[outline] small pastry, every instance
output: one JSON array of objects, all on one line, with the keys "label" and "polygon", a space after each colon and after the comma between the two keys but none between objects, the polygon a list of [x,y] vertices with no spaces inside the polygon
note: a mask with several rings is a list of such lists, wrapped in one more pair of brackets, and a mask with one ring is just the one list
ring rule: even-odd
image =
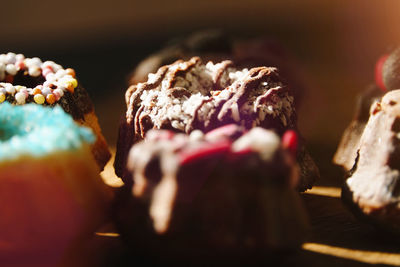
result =
[{"label": "small pastry", "polygon": [[34,104],[29,104],[22,106],[14,106],[6,102],[0,105],[0,254],[1,262],[6,263],[7,259],[14,263],[24,260],[28,262],[45,259],[55,263],[60,261],[67,251],[79,240],[94,232],[104,220],[110,202],[111,192],[102,181],[98,173],[98,167],[90,151],[90,144],[95,141],[95,136],[89,128],[78,126],[69,115],[64,112],[60,107],[49,108]]},{"label": "small pastry", "polygon": [[333,162],[343,168],[344,170],[349,171],[353,166],[356,160],[361,136],[369,119],[371,106],[376,102],[380,100],[387,90],[397,89],[391,85],[395,82],[393,82],[392,67],[394,58],[399,56],[395,53],[393,53],[389,56],[384,54],[377,62],[375,68],[375,84],[369,86],[366,91],[359,94],[356,105],[355,113],[352,121],[349,126],[345,129],[337,150],[333,158]]},{"label": "small pastry", "polygon": [[96,135],[97,138],[95,143],[91,145],[91,149],[101,171],[111,156],[107,144],[102,134],[93,105],[87,92],[78,81],[74,70],[70,68],[65,69],[52,61],[43,61],[37,57],[31,58],[26,58],[21,54],[8,53],[6,54],[0,54],[0,103],[7,102],[17,105],[23,105],[27,103],[32,103],[45,106],[61,106],[64,110],[72,116],[77,123],[91,128]]},{"label": "small pastry", "polygon": [[400,181],[400,100],[400,90],[394,90],[385,94],[381,100],[372,104],[370,116],[359,142],[357,156],[355,163],[350,172],[344,186],[342,197],[355,213],[371,222],[376,224],[387,230],[399,232],[400,228],[400,193],[399,189]]},{"label": "small pastry", "polygon": [[294,156],[296,148],[296,134],[289,130],[282,139],[272,131],[257,127],[247,131],[242,127],[235,124],[229,124],[204,134],[199,130],[192,131],[190,135],[164,130],[151,130],[147,132],[146,140],[135,144],[130,151],[128,162],[128,168],[134,180],[132,189],[120,200],[117,219],[122,236],[128,240],[137,254],[152,254],[155,259],[162,259],[201,260],[222,257],[229,255],[230,259],[255,254],[262,257],[272,251],[297,247],[303,240],[307,227],[307,222],[302,204],[296,191],[299,175],[299,169]]},{"label": "small pastry", "polygon": [[[242,126],[247,129],[258,127],[272,129],[281,136],[287,129],[297,129],[297,119],[294,104],[294,98],[289,88],[282,80],[277,69],[272,67],[260,67],[248,69],[237,69],[231,61],[225,61],[218,63],[209,62],[205,65],[200,58],[194,57],[187,61],[180,60],[170,65],[163,66],[154,74],[149,74],[147,82],[139,83],[128,88],[125,99],[127,107],[126,118],[121,121],[117,146],[116,160],[114,164],[117,175],[122,178],[125,183],[131,183],[130,173],[126,169],[128,153],[132,145],[142,140],[150,129],[165,129],[188,134],[195,130],[206,133],[219,127],[232,123]],[[318,170],[305,148],[303,139],[299,139],[299,148],[296,156],[300,166],[301,174],[299,190],[303,191],[310,188],[319,175]]]}]

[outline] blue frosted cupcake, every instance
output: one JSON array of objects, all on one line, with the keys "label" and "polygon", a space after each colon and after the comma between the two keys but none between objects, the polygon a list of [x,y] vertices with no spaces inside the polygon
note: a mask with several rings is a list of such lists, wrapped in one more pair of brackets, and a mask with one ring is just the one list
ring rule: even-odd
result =
[{"label": "blue frosted cupcake", "polygon": [[95,141],[95,137],[91,130],[77,125],[72,118],[59,107],[49,108],[33,104],[14,106],[8,103],[2,103],[0,109],[0,259],[18,259],[22,255],[27,259],[38,258],[51,255],[52,260],[59,260],[74,243],[84,236],[94,232],[105,216],[106,208],[110,197],[110,193],[98,174],[98,168],[90,150],[90,145]]}]

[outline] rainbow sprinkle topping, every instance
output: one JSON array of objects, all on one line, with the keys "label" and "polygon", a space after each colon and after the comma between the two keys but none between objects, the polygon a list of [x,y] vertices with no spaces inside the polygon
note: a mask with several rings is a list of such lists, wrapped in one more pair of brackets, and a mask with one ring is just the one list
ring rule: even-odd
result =
[{"label": "rainbow sprinkle topping", "polygon": [[75,71],[71,68],[65,69],[60,65],[52,61],[43,61],[37,57],[31,58],[27,58],[22,54],[9,53],[5,54],[0,54],[0,103],[5,101],[20,105],[30,102],[38,104],[46,104],[50,105],[54,104],[62,98],[66,92],[73,94],[75,89],[79,85],[75,77]]}]

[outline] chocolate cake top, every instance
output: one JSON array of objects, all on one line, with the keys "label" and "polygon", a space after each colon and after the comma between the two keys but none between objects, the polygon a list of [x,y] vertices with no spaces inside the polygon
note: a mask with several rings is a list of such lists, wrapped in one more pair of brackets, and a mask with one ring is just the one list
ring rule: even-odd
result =
[{"label": "chocolate cake top", "polygon": [[187,61],[178,60],[173,64],[161,67],[155,74],[149,74],[147,82],[131,86],[126,92],[127,114],[127,124],[134,123],[135,127],[135,136],[141,140],[149,129],[168,129],[179,132],[189,133],[196,129],[206,132],[226,124],[233,123],[240,125],[248,129],[257,126],[261,126],[265,128],[273,128],[280,132],[287,128],[295,128],[295,111],[293,105],[293,98],[286,85],[282,83],[277,69],[270,67],[260,67],[249,69],[236,69],[231,61],[225,61],[215,64],[211,62],[205,64],[196,56]]}]

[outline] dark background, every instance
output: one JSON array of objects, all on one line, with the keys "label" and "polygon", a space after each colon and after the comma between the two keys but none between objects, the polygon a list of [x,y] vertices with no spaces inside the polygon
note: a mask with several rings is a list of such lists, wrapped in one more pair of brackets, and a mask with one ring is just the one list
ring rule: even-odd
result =
[{"label": "dark background", "polygon": [[106,137],[111,145],[115,143],[119,118],[124,110],[123,96],[127,86],[127,76],[139,61],[160,48],[171,38],[203,29],[218,28],[239,36],[266,36],[278,40],[296,59],[308,85],[308,90],[300,111],[300,128],[309,142],[323,146],[332,154],[343,130],[352,117],[355,95],[373,81],[373,70],[376,59],[383,53],[393,48],[400,40],[400,1],[374,1],[370,0],[334,1],[305,0],[301,1],[261,1],[253,0],[241,1],[219,0],[188,1],[170,0],[126,1],[122,0],[104,1],[83,1],[73,0],[58,2],[47,0],[36,1],[21,0],[17,1],[1,1],[0,30],[1,34],[0,51],[4,53],[11,51],[29,56],[38,56],[45,60],[52,60],[66,67],[76,68],[79,79],[88,90],[95,103],[97,112]]}]

